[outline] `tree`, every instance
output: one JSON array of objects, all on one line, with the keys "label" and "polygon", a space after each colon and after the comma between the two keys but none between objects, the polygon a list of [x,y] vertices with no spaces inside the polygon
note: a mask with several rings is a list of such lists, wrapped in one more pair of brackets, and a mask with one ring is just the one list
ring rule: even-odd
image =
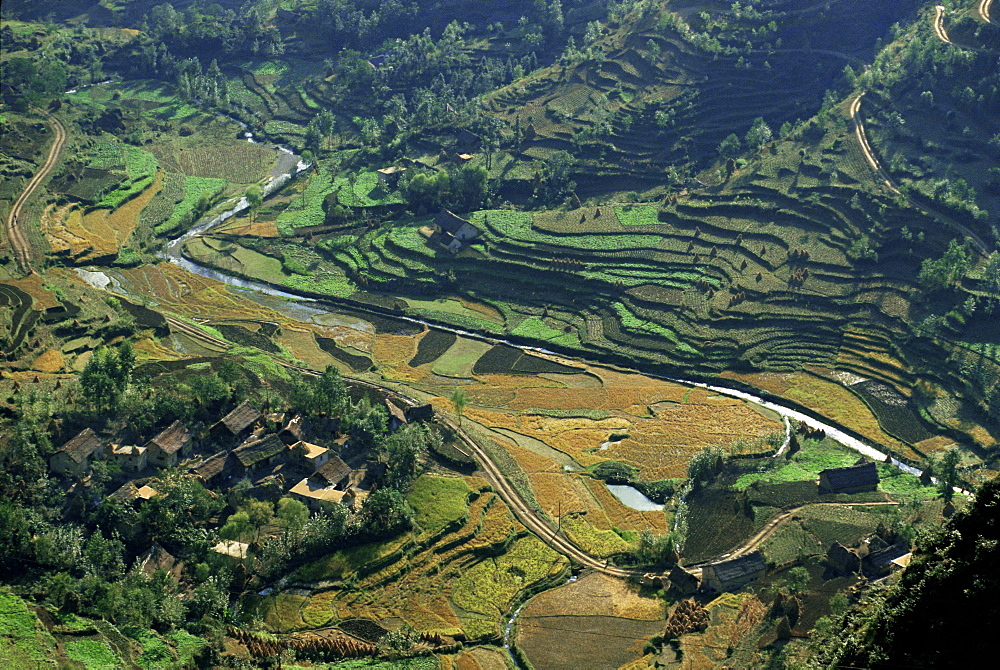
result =
[{"label": "tree", "polygon": [[253,223],[257,212],[262,203],[262,195],[259,186],[253,185],[246,189],[245,194],[249,210],[251,224]]},{"label": "tree", "polygon": [[946,451],[940,461],[939,472],[939,480],[938,487],[943,499],[947,502],[952,501],[954,494],[954,488],[959,484],[958,470],[957,470],[960,459],[960,455],[957,449],[953,448]]},{"label": "tree", "polygon": [[368,529],[371,534],[377,536],[384,536],[391,535],[409,528],[412,522],[412,510],[401,493],[395,489],[384,487],[378,489],[367,498],[363,506],[362,512],[367,522]]},{"label": "tree", "polygon": [[720,144],[718,148],[718,152],[721,157],[725,159],[730,159],[734,158],[740,154],[742,147],[741,141],[736,135],[731,133]]},{"label": "tree", "polygon": [[971,259],[965,244],[960,242],[956,239],[952,239],[943,255],[940,259],[925,259],[922,263],[918,278],[927,288],[932,290],[945,288],[960,281],[971,265]]},{"label": "tree", "polygon": [[761,147],[772,139],[772,132],[770,128],[760,116],[753,123],[745,137],[745,142],[748,148],[752,151],[758,151]]},{"label": "tree", "polygon": [[451,394],[450,399],[454,409],[459,418],[459,425],[462,425],[463,412],[467,402],[465,390],[461,387],[457,387]]},{"label": "tree", "polygon": [[116,352],[102,346],[94,352],[80,376],[80,383],[87,401],[93,407],[101,411],[109,412],[117,408],[120,404],[122,396],[130,383],[135,360],[134,352],[130,343],[126,340]]}]

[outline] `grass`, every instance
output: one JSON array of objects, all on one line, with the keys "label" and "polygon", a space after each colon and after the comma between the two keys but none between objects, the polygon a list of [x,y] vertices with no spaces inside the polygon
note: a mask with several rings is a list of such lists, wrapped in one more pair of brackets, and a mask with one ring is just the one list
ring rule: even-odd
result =
[{"label": "grass", "polygon": [[184,180],[183,191],[183,198],[176,205],[167,220],[154,227],[155,233],[163,235],[173,232],[184,223],[184,220],[195,207],[203,197],[213,199],[221,193],[227,184],[225,180],[217,178],[186,176]]},{"label": "grass", "polygon": [[657,225],[661,223],[658,218],[658,207],[655,205],[627,205],[614,208],[619,220],[623,225]]},{"label": "grass", "polygon": [[850,450],[831,439],[820,441],[804,440],[800,451],[794,455],[790,461],[767,459],[764,465],[777,464],[775,468],[745,474],[740,476],[734,485],[736,490],[744,490],[756,481],[765,484],[775,484],[791,482],[816,480],[820,471],[829,468],[845,467],[854,464],[858,458],[857,453]]},{"label": "grass", "polygon": [[102,640],[85,638],[76,639],[66,637],[63,641],[66,655],[70,660],[83,663],[87,670],[114,670],[122,666],[122,662],[107,643]]},{"label": "grass", "polygon": [[398,548],[399,538],[378,543],[367,544],[337,551],[319,560],[300,568],[295,574],[296,579],[304,581],[317,581],[327,579],[341,579],[357,571],[368,564],[385,557]]},{"label": "grass", "polygon": [[433,373],[441,376],[455,378],[470,378],[474,375],[472,371],[475,364],[483,354],[492,347],[489,343],[459,337],[456,341],[434,364],[432,369]]},{"label": "grass", "polygon": [[175,658],[171,648],[162,637],[147,630],[131,630],[126,632],[128,636],[138,641],[142,646],[142,652],[135,662],[144,670],[157,670],[174,662]]},{"label": "grass", "polygon": [[430,536],[452,525],[465,519],[468,513],[468,501],[472,491],[464,479],[426,474],[417,479],[408,495],[408,500],[416,512],[416,523],[423,531],[425,536]]},{"label": "grass", "polygon": [[8,592],[0,591],[0,657],[0,666],[7,668],[43,667],[48,665],[55,652],[55,642],[41,627],[34,613],[29,610],[22,599]]},{"label": "grass", "polygon": [[612,530],[599,530],[593,526],[580,516],[574,515],[563,518],[561,526],[568,538],[585,552],[600,558],[604,558],[629,551],[633,546]]},{"label": "grass", "polygon": [[509,610],[519,592],[561,572],[567,565],[567,560],[533,536],[525,536],[516,541],[507,553],[499,557],[482,561],[463,573],[455,583],[452,599],[458,606],[473,614],[484,615],[490,619],[473,619],[467,622],[466,629],[472,636],[491,635],[499,633],[496,617]]}]

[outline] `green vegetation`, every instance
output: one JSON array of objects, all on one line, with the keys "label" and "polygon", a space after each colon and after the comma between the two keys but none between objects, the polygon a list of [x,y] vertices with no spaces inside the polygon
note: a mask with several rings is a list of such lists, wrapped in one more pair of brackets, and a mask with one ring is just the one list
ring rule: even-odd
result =
[{"label": "green vegetation", "polygon": [[442,477],[426,474],[416,480],[406,498],[415,511],[415,523],[428,535],[433,535],[455,523],[463,521],[468,511],[468,502],[472,491],[463,479]]}]

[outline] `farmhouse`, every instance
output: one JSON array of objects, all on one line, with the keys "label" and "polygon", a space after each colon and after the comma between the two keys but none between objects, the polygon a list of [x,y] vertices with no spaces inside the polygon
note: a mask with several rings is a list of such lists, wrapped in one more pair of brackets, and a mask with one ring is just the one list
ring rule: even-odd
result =
[{"label": "farmhouse", "polygon": [[344,489],[351,471],[350,467],[343,460],[336,456],[332,456],[325,464],[316,471],[314,477],[325,482],[325,486]]},{"label": "farmhouse", "polygon": [[405,413],[400,407],[387,398],[384,402],[389,415],[388,428],[390,432],[394,432],[408,423]]},{"label": "farmhouse", "polygon": [[95,432],[91,428],[86,428],[66,443],[56,452],[52,455],[49,462],[51,470],[57,474],[83,476],[89,472],[92,455],[101,448],[102,442]]},{"label": "farmhouse", "polygon": [[148,451],[147,447],[134,446],[112,447],[111,452],[111,458],[120,465],[123,470],[127,472],[137,472],[143,470],[147,464]]},{"label": "farmhouse", "polygon": [[327,448],[323,447],[303,441],[300,441],[290,447],[294,459],[312,471],[316,471],[330,460],[330,452]]},{"label": "farmhouse", "polygon": [[408,169],[404,167],[392,166],[377,170],[378,180],[386,189],[394,189],[403,173]]},{"label": "farmhouse", "polygon": [[679,565],[675,565],[669,574],[669,580],[670,586],[683,596],[694,594],[698,590],[700,583],[697,577],[683,568]]},{"label": "farmhouse", "polygon": [[312,509],[319,510],[334,504],[342,504],[353,509],[359,508],[362,503],[367,496],[367,492],[354,488],[342,490],[328,486],[323,479],[314,476],[304,478],[289,490],[290,495],[304,503]]},{"label": "farmhouse", "polygon": [[247,474],[251,474],[264,468],[287,460],[289,449],[275,434],[266,436],[262,439],[248,442],[235,449],[231,453],[239,467]]},{"label": "farmhouse", "polygon": [[857,552],[846,547],[840,543],[835,541],[831,546],[827,553],[826,557],[829,564],[840,574],[853,574],[858,572],[861,567],[861,559]]},{"label": "farmhouse", "polygon": [[443,209],[435,218],[434,223],[439,243],[453,253],[457,253],[468,242],[475,239],[480,235],[480,231],[469,222],[456,215],[449,210]]},{"label": "farmhouse", "polygon": [[309,429],[309,422],[303,415],[297,415],[288,421],[282,430],[278,434],[279,438],[287,445],[291,446],[298,442],[303,440],[306,433]]},{"label": "farmhouse", "polygon": [[734,558],[703,565],[702,588],[709,591],[722,592],[736,589],[747,583],[765,577],[767,569],[765,559],[760,551],[755,551],[748,554]]},{"label": "farmhouse", "polygon": [[885,576],[891,572],[899,569],[899,560],[911,553],[909,542],[901,539],[895,543],[879,550],[870,552],[862,561],[862,573],[869,578],[877,578]]},{"label": "farmhouse", "polygon": [[227,465],[229,465],[229,452],[223,451],[215,454],[207,458],[200,464],[192,468],[190,472],[197,478],[207,487],[211,488],[220,484],[223,479]]},{"label": "farmhouse", "polygon": [[237,407],[210,428],[210,433],[213,439],[222,442],[231,442],[244,439],[250,432],[253,425],[261,418],[261,413],[251,405],[249,401],[245,401]]},{"label": "farmhouse", "polygon": [[179,421],[174,421],[171,425],[149,441],[145,446],[148,451],[148,461],[153,464],[165,468],[174,467],[180,458],[186,455],[192,443],[192,432]]},{"label": "farmhouse", "polygon": [[819,493],[853,493],[875,491],[879,483],[879,477],[875,463],[866,462],[862,459],[856,465],[838,468],[828,468],[819,473]]}]

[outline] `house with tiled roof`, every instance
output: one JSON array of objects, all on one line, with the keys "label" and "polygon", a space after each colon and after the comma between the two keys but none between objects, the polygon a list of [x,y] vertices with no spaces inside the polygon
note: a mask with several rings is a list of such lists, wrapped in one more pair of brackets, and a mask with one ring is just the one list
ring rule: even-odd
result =
[{"label": "house with tiled roof", "polygon": [[709,591],[722,592],[735,590],[748,583],[764,577],[767,571],[766,562],[761,551],[755,551],[738,557],[707,564],[702,567],[702,588]]},{"label": "house with tiled roof", "polygon": [[148,451],[147,458],[148,462],[159,467],[167,468],[176,466],[181,459],[188,455],[193,439],[193,433],[179,421],[175,421],[149,441],[145,446]]},{"label": "house with tiled roof", "polygon": [[99,457],[103,444],[101,439],[91,428],[85,428],[65,444],[50,457],[49,462],[51,470],[57,474],[75,476],[84,476],[89,472],[92,460],[96,452]]},{"label": "house with tiled roof", "polygon": [[239,468],[247,475],[252,474],[266,467],[272,466],[287,460],[289,453],[288,447],[275,435],[271,434],[261,439],[245,443],[231,452],[232,456]]},{"label": "house with tiled roof", "polygon": [[840,468],[829,468],[819,472],[819,493],[849,493],[868,492],[877,490],[879,482],[879,477],[875,463],[862,460],[854,465]]},{"label": "house with tiled roof", "polygon": [[210,428],[210,434],[213,439],[222,443],[240,441],[249,435],[254,425],[261,417],[261,412],[254,407],[249,401],[246,400]]}]

